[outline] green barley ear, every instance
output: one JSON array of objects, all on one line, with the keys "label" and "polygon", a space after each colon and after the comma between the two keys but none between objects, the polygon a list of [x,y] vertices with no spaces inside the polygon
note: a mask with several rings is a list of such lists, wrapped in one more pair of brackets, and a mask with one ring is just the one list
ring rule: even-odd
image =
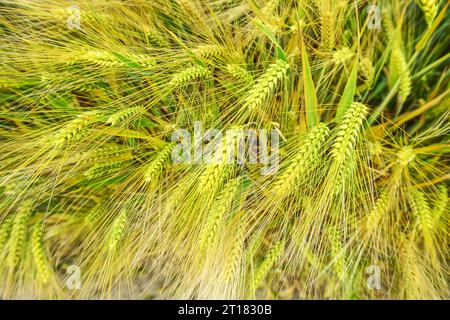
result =
[{"label": "green barley ear", "polygon": [[148,166],[144,174],[146,184],[147,183],[152,183],[154,186],[158,182],[163,171],[167,165],[171,155],[171,153],[177,142],[171,142],[164,147],[158,154],[155,158]]},{"label": "green barley ear", "polygon": [[354,149],[359,133],[368,111],[366,105],[356,102],[354,102],[351,107],[347,110],[343,116],[342,120],[337,129],[336,137],[334,140],[334,144],[331,153],[334,158],[337,162],[341,163],[350,157]]},{"label": "green barley ear", "polygon": [[206,26],[206,16],[207,15],[203,14],[203,9],[198,6],[195,2],[196,1],[188,0],[176,0],[176,1],[183,11],[183,14],[191,18],[193,22],[195,22],[199,24],[199,26]]},{"label": "green barley ear", "polygon": [[256,268],[253,277],[252,281],[253,285],[252,287],[254,292],[257,289],[273,267],[281,257],[284,251],[285,243],[284,241],[279,241],[267,252],[263,260]]},{"label": "green barley ear", "polygon": [[221,46],[215,45],[203,45],[196,47],[193,51],[193,52],[197,57],[201,58],[212,59],[221,56],[223,56],[225,52],[225,48]]},{"label": "green barley ear", "polygon": [[321,28],[322,36],[322,44],[324,48],[328,50],[332,50],[333,49],[335,45],[334,24],[334,16],[333,11],[329,10],[322,12],[322,20],[321,24],[322,30]]},{"label": "green barley ear", "polygon": [[31,236],[31,249],[35,264],[38,272],[38,276],[45,285],[50,280],[51,274],[51,269],[45,251],[43,243],[43,226],[42,222],[37,224],[33,228]]},{"label": "green barley ear", "polygon": [[115,173],[119,171],[124,165],[125,161],[123,160],[118,160],[116,161],[106,161],[108,162],[99,163],[94,165],[86,171],[83,175],[87,177],[89,179],[94,179]]},{"label": "green barley ear", "polygon": [[65,124],[61,129],[57,131],[54,137],[54,141],[53,142],[55,146],[62,146],[67,143],[74,142],[82,138],[87,135],[87,127],[91,124],[97,120],[97,112],[88,112],[83,114],[79,115],[74,119]]},{"label": "green barley ear", "polygon": [[438,197],[434,204],[434,206],[431,214],[434,221],[435,226],[443,215],[447,207],[448,203],[448,190],[446,185],[440,185],[438,189]]},{"label": "green barley ear", "polygon": [[193,80],[199,79],[208,78],[212,76],[212,73],[207,68],[200,66],[194,66],[186,69],[177,74],[174,75],[168,84],[168,87],[173,90],[174,89],[178,87],[183,86],[190,84]]},{"label": "green barley ear", "polygon": [[206,189],[213,193],[215,192],[217,185],[220,185],[223,181],[225,177],[227,172],[227,168],[226,164],[219,163],[217,164],[210,164],[206,166],[199,178],[198,192],[203,194]]},{"label": "green barley ear", "polygon": [[336,274],[338,275],[339,279],[343,279],[345,276],[345,259],[343,256],[343,252],[342,242],[339,230],[335,228],[329,228],[328,233],[329,240],[331,245],[331,257],[333,260],[332,262],[334,266]]},{"label": "green barley ear", "polygon": [[232,180],[225,184],[223,191],[219,195],[212,206],[209,213],[207,217],[204,225],[200,234],[199,242],[202,249],[208,247],[214,243],[217,237],[219,230],[220,225],[222,224],[223,216],[232,205],[236,193],[241,182],[239,178]]},{"label": "green barley ear", "polygon": [[10,216],[6,218],[0,223],[0,252],[2,251],[9,237],[13,223],[13,219],[14,220],[12,216]]},{"label": "green barley ear", "polygon": [[252,110],[256,109],[267,99],[270,94],[285,77],[290,67],[288,63],[280,59],[275,63],[268,67],[264,74],[260,76],[257,80],[256,84],[252,87],[248,96],[245,101],[245,105]]},{"label": "green barley ear", "polygon": [[431,215],[431,211],[428,203],[423,192],[417,190],[412,192],[411,197],[411,206],[413,210],[414,217],[416,218],[417,224],[418,227],[425,236],[430,233],[433,227],[433,219]]},{"label": "green barley ear", "polygon": [[115,252],[124,235],[125,231],[128,221],[128,214],[126,210],[122,210],[120,214],[116,218],[112,224],[111,227],[109,231],[107,245],[108,243],[108,248],[110,252]]},{"label": "green barley ear", "polygon": [[133,107],[130,107],[119,111],[110,116],[107,120],[106,123],[111,125],[114,126],[127,120],[131,118],[134,118],[146,113],[146,108],[143,106],[137,106]]},{"label": "green barley ear", "polygon": [[353,52],[350,48],[346,47],[344,47],[340,49],[333,52],[332,59],[335,65],[344,65],[344,66],[354,57],[354,53]]},{"label": "green barley ear", "polygon": [[413,162],[416,157],[414,150],[411,146],[404,146],[397,152],[396,156],[396,160],[397,168],[400,169],[406,168],[411,162]]},{"label": "green barley ear", "polygon": [[437,12],[437,1],[435,0],[416,0],[416,1],[424,13],[426,22],[428,26],[431,26],[436,16]]},{"label": "green barley ear", "polygon": [[365,84],[369,89],[372,85],[373,81],[375,77],[375,69],[370,59],[365,57],[360,60],[359,67],[360,74],[364,81]]},{"label": "green barley ear", "polygon": [[411,87],[412,85],[410,72],[402,50],[398,47],[392,50],[392,54],[391,52],[393,64],[399,77],[398,81],[400,81],[399,97],[403,103],[407,99],[411,92]]},{"label": "green barley ear", "polygon": [[277,179],[274,183],[272,190],[276,192],[279,192],[283,190],[290,190],[297,179],[300,176],[315,163],[322,147],[330,133],[327,125],[323,123],[320,123],[313,128],[312,128],[303,141],[301,146],[298,152],[292,160],[288,167]]},{"label": "green barley ear", "polygon": [[250,83],[253,79],[251,75],[248,71],[241,67],[237,65],[233,64],[229,64],[226,68],[227,72],[236,79],[240,80],[246,83]]},{"label": "green barley ear", "polygon": [[13,269],[19,264],[24,246],[26,236],[28,219],[31,213],[32,205],[31,201],[24,201],[18,209],[14,218],[13,224],[10,235],[9,246],[9,250],[7,258],[7,263],[9,267]]},{"label": "green barley ear", "polygon": [[90,50],[84,54],[82,58],[89,63],[100,67],[107,67],[107,68],[120,66],[122,64],[114,55],[109,53],[109,52],[101,50]]},{"label": "green barley ear", "polygon": [[77,161],[81,162],[85,162],[92,163],[103,161],[108,159],[121,157],[129,154],[129,150],[122,147],[118,145],[112,145],[110,146],[106,146],[87,151],[81,154]]},{"label": "green barley ear", "polygon": [[379,223],[383,216],[386,215],[389,210],[390,202],[390,198],[389,189],[385,187],[380,193],[380,195],[376,201],[374,206],[367,217],[367,221],[366,228],[367,234],[370,235],[375,229],[379,227]]},{"label": "green barley ear", "polygon": [[245,212],[239,212],[238,215],[240,218],[236,232],[233,236],[233,240],[232,245],[228,259],[226,260],[225,275],[225,280],[227,283],[231,282],[234,278],[236,273],[239,268],[239,266],[242,262],[245,243],[246,231],[246,221],[244,221],[245,216]]}]

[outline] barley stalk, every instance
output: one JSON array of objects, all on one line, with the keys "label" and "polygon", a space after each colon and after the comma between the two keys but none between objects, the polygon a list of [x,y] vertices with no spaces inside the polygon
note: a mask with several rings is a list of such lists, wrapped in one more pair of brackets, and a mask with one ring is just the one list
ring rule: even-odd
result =
[{"label": "barley stalk", "polygon": [[344,47],[340,49],[333,52],[332,59],[335,65],[341,65],[345,66],[347,62],[349,62],[354,56],[354,54],[351,49],[347,47]]},{"label": "barley stalk", "polygon": [[196,47],[193,51],[193,53],[198,57],[210,59],[221,56],[223,56],[225,52],[224,47],[216,45],[203,45]]},{"label": "barley stalk", "polygon": [[333,49],[335,45],[334,24],[334,15],[332,11],[331,10],[327,10],[322,12],[322,25],[321,23],[322,29],[321,28],[322,34],[322,44],[324,48],[328,50],[332,50]]},{"label": "barley stalk", "polygon": [[331,255],[334,259],[333,263],[336,273],[341,281],[345,276],[345,259],[343,255],[344,251],[343,250],[341,236],[339,231],[335,228],[331,227],[328,231],[329,240],[331,245]]},{"label": "barley stalk", "polygon": [[372,234],[373,230],[379,227],[379,222],[382,218],[382,217],[388,213],[390,205],[390,191],[388,188],[384,188],[380,193],[380,195],[376,201],[374,207],[370,212],[367,218],[367,228],[368,234]]}]

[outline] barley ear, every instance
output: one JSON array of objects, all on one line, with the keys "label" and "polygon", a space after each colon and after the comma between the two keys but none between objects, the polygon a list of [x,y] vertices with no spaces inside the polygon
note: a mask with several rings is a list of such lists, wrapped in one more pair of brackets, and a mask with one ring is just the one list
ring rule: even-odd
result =
[{"label": "barley ear", "polygon": [[289,64],[284,61],[280,59],[275,63],[268,67],[264,74],[260,76],[257,80],[256,84],[252,87],[245,101],[245,106],[252,110],[255,110],[262,105],[263,102],[267,99],[270,94],[285,77],[289,68]]},{"label": "barley ear", "polygon": [[144,175],[146,183],[152,183],[154,187],[158,182],[163,172],[167,165],[170,158],[171,153],[177,142],[171,142],[165,146],[151,162],[146,169]]},{"label": "barley ear", "polygon": [[27,223],[28,219],[31,213],[32,204],[30,201],[26,201],[22,203],[15,215],[10,235],[9,246],[9,250],[7,258],[7,263],[10,268],[14,269],[19,263],[23,252],[24,245],[25,239],[26,241]]},{"label": "barley ear", "polygon": [[146,108],[142,106],[134,106],[136,107],[132,107],[121,110],[115,113],[108,118],[106,122],[108,124],[112,124],[110,125],[115,126],[121,123],[122,123],[128,119],[133,119],[131,118],[136,117],[146,113]]},{"label": "barley ear", "polygon": [[246,223],[244,220],[245,216],[245,212],[241,212],[237,215],[240,215],[240,219],[238,222],[236,233],[234,234],[232,246],[230,253],[226,261],[225,274],[225,280],[227,283],[231,282],[234,278],[236,274],[243,259],[243,254],[245,242],[246,230]]},{"label": "barley ear", "polygon": [[51,270],[43,244],[43,222],[36,224],[33,228],[31,236],[31,247],[32,253],[36,267],[38,272],[38,276],[42,281],[45,285],[50,280],[51,274]]},{"label": "barley ear", "polygon": [[253,277],[253,289],[255,290],[259,287],[262,282],[266,277],[275,264],[279,260],[283,253],[285,245],[285,241],[279,241],[267,252],[263,260],[256,268]]},{"label": "barley ear", "polygon": [[241,182],[242,181],[238,178],[230,181],[224,186],[223,191],[219,195],[212,206],[201,231],[199,241],[201,249],[211,246],[217,238],[219,231],[221,225],[223,220],[223,216],[232,205],[236,192]]},{"label": "barley ear", "polygon": [[109,229],[108,242],[108,247],[110,252],[115,252],[124,235],[126,227],[128,223],[128,214],[126,210],[122,210],[121,212],[116,218],[112,224],[110,230]]}]

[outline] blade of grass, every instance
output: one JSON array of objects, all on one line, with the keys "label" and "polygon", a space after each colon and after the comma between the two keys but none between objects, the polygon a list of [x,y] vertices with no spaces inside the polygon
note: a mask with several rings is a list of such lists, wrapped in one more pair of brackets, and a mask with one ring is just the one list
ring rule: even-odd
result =
[{"label": "blade of grass", "polygon": [[339,120],[341,117],[351,105],[356,91],[357,77],[357,73],[358,65],[357,60],[355,60],[350,76],[346,85],[342,96],[339,102],[337,109],[336,116],[335,120]]},{"label": "blade of grass", "polygon": [[302,54],[302,69],[304,85],[305,97],[305,105],[307,124],[309,128],[314,127],[319,122],[319,118],[316,92],[312,76],[308,58],[304,44],[303,37],[300,37]]}]

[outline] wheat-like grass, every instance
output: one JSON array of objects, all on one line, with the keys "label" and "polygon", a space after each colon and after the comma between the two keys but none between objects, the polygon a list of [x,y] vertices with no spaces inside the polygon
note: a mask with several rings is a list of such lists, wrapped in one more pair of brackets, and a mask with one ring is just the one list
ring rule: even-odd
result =
[{"label": "wheat-like grass", "polygon": [[112,161],[101,162],[94,165],[85,172],[84,171],[84,176],[89,179],[95,179],[97,178],[106,176],[117,172],[124,166],[124,161],[122,160],[110,160]]},{"label": "wheat-like grass", "polygon": [[349,48],[348,47],[344,47],[340,49],[333,52],[332,59],[335,65],[343,65],[345,66],[347,62],[351,61],[351,60],[354,56],[354,55],[353,51]]},{"label": "wheat-like grass", "polygon": [[356,102],[354,102],[350,108],[346,112],[343,116],[342,120],[337,129],[331,154],[336,161],[341,163],[346,161],[351,155],[354,149],[357,140],[359,136],[359,133],[368,111],[367,107],[363,104]]},{"label": "wheat-like grass", "polygon": [[122,210],[118,216],[116,217],[109,230],[107,241],[109,251],[111,252],[115,252],[121,241],[123,237],[128,224],[129,216],[128,212],[126,210]]},{"label": "wheat-like grass", "polygon": [[177,142],[171,142],[166,145],[157,155],[151,162],[146,169],[144,174],[145,182],[147,183],[151,183],[155,185],[157,184],[159,180],[164,169],[166,168],[171,155],[171,153]]},{"label": "wheat-like grass", "polygon": [[107,119],[106,123],[111,125],[114,126],[119,125],[117,124],[122,123],[128,119],[137,117],[146,113],[146,108],[143,106],[137,106],[133,107],[130,107],[119,111],[113,114]]},{"label": "wheat-like grass", "polygon": [[38,272],[38,276],[44,284],[48,283],[52,274],[50,266],[43,244],[43,233],[44,227],[42,223],[37,223],[33,228],[31,235],[31,249],[35,264]]},{"label": "wheat-like grass", "polygon": [[229,255],[226,260],[225,273],[225,282],[231,282],[234,278],[237,272],[242,261],[243,254],[245,245],[246,231],[245,212],[241,212],[237,214],[240,218],[236,232],[233,236],[233,240],[231,249]]},{"label": "wheat-like grass", "polygon": [[436,0],[420,0],[416,2],[418,2],[425,15],[425,19],[428,25],[431,26],[434,21],[435,18],[437,13],[437,4]]},{"label": "wheat-like grass", "polygon": [[245,101],[245,105],[251,110],[256,110],[267,99],[270,94],[285,77],[289,68],[289,64],[282,60],[277,60],[275,63],[268,67],[264,74],[260,76],[257,80],[255,84],[251,89]]},{"label": "wheat-like grass", "polygon": [[322,43],[323,47],[328,50],[332,50],[334,48],[335,44],[334,23],[334,15],[333,11],[329,10],[326,10],[322,11],[322,19],[321,23],[322,29],[321,27]]},{"label": "wheat-like grass", "polygon": [[8,266],[13,269],[18,265],[21,259],[23,252],[24,244],[26,240],[27,227],[27,223],[31,212],[32,205],[31,201],[27,201],[22,203],[18,209],[14,218],[13,225],[10,234],[7,261],[6,261]]},{"label": "wheat-like grass", "polygon": [[431,211],[427,200],[424,193],[416,189],[411,195],[411,206],[413,210],[413,213],[418,225],[419,229],[427,236],[433,227],[433,219],[431,215]]},{"label": "wheat-like grass", "polygon": [[211,77],[211,73],[207,68],[200,66],[195,66],[187,68],[179,73],[174,75],[168,84],[168,87],[172,89],[189,84],[196,79],[200,79],[207,78]]},{"label": "wheat-like grass", "polygon": [[359,70],[361,75],[364,80],[366,86],[369,88],[371,87],[375,76],[375,70],[371,60],[367,57],[363,57],[360,61],[359,66]]},{"label": "wheat-like grass", "polygon": [[322,147],[330,133],[330,131],[325,123],[320,123],[310,131],[302,142],[302,143],[297,153],[290,163],[286,170],[277,178],[273,185],[273,191],[278,192],[292,189],[294,183],[306,170],[311,169],[316,162]]},{"label": "wheat-like grass", "polygon": [[401,49],[397,47],[392,52],[392,57],[393,63],[399,76],[400,85],[399,96],[401,101],[405,101],[411,93],[411,88],[412,84],[411,77],[407,62],[406,63],[405,57]]},{"label": "wheat-like grass", "polygon": [[97,114],[94,112],[88,112],[78,116],[74,119],[65,124],[64,126],[55,133],[53,140],[54,146],[62,146],[68,143],[74,142],[86,136],[88,133],[87,127],[91,124],[97,120]]},{"label": "wheat-like grass", "polygon": [[434,204],[434,207],[432,208],[432,212],[431,214],[434,221],[434,227],[442,217],[446,211],[448,204],[448,189],[446,185],[440,185],[438,189],[438,197]]},{"label": "wheat-like grass", "polygon": [[14,218],[10,216],[10,217],[5,218],[0,224],[0,252],[2,251],[5,245],[9,238],[10,233],[12,228]]},{"label": "wheat-like grass", "polygon": [[281,257],[284,251],[285,243],[284,241],[279,241],[271,247],[267,253],[265,254],[264,258],[256,268],[253,274],[253,278],[251,280],[253,284],[253,288],[256,290],[261,284],[273,267]]},{"label": "wheat-like grass", "polygon": [[220,225],[221,227],[223,221],[223,217],[226,212],[231,206],[237,190],[241,182],[242,181],[238,178],[230,181],[226,183],[222,191],[217,198],[212,206],[204,223],[203,227],[199,236],[199,244],[201,249],[206,248],[210,246],[214,243],[217,238],[219,231]]},{"label": "wheat-like grass", "polygon": [[226,68],[227,72],[235,78],[242,81],[246,83],[250,83],[253,79],[253,78],[249,72],[243,68],[235,64],[228,64]]}]

